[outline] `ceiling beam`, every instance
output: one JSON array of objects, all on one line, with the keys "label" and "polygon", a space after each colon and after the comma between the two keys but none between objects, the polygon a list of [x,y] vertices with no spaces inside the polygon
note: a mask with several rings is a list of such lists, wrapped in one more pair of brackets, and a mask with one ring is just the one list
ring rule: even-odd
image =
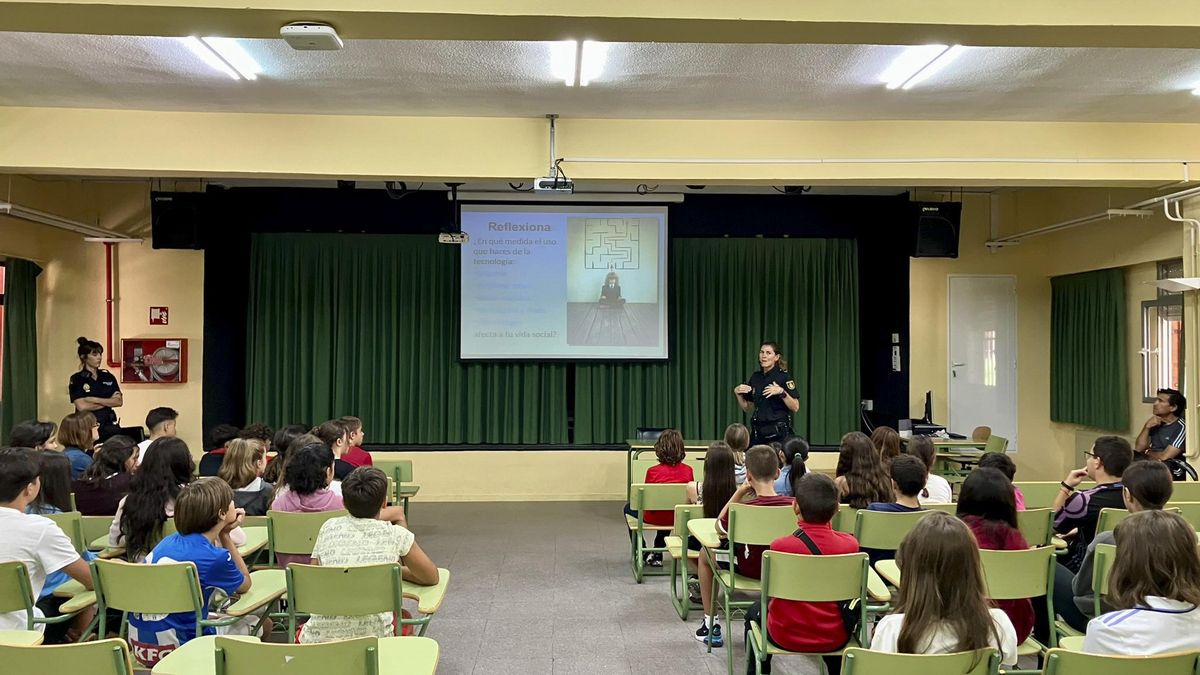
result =
[{"label": "ceiling beam", "polygon": [[[1162,186],[1186,179],[1185,161],[1200,165],[1200,124],[895,121],[843,122],[565,119],[558,122],[558,149],[567,175],[578,180],[758,185],[797,184],[935,186]],[[102,176],[303,179],[527,180],[545,173],[549,126],[540,118],[456,118],[176,112],[0,107],[0,172]]]},{"label": "ceiling beam", "polygon": [[297,0],[0,0],[0,31],[173,36],[200,35],[275,38],[282,24],[300,19],[330,22],[347,39],[512,40],[552,40],[579,38],[618,42],[768,43],[797,44],[895,44],[952,43],[983,46],[1194,48],[1200,41],[1200,3],[1190,0],[1005,0],[999,3],[962,0],[807,0],[803,2],[700,0],[602,0],[583,2],[537,0]]}]

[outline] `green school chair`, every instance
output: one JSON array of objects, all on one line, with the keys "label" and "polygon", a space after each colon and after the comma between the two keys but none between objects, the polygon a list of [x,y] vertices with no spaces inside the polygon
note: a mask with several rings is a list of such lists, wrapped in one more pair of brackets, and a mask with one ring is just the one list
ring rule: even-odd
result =
[{"label": "green school chair", "polygon": [[1200,502],[1200,482],[1188,481],[1174,482],[1171,502]]},{"label": "green school chair", "polygon": [[[1053,546],[1044,546],[1016,551],[979,550],[989,600],[1034,599],[1045,595],[1048,617],[1054,617],[1053,594],[1056,561]],[[1057,647],[1055,626],[1050,620],[1049,633],[1049,647],[1030,637],[1017,647],[1018,656],[1042,655],[1050,648]]]},{"label": "green school chair", "polygon": [[414,675],[431,675],[436,672],[439,656],[439,645],[428,637],[367,638],[308,645],[261,643],[218,636],[213,642],[214,647],[216,675],[326,675],[333,672],[342,675],[376,675],[380,673],[402,673]]},{"label": "green school chair", "polygon": [[110,639],[69,645],[37,646],[21,646],[0,644],[0,663],[4,663],[6,672],[31,674],[55,672],[92,675],[133,675],[134,671],[130,653],[123,639]]},{"label": "green school chair", "polygon": [[645,524],[644,519],[645,511],[673,511],[676,505],[687,502],[686,483],[638,483],[631,486],[630,507],[638,513],[637,517],[625,515],[627,526],[631,533],[631,560],[634,577],[637,583],[641,583],[645,575],[670,575],[672,570],[646,570],[644,557],[648,553],[668,553],[668,547],[647,546],[644,541],[643,532],[675,531],[674,525],[661,525]]},{"label": "green school chair", "polygon": [[1177,509],[1181,516],[1191,524],[1194,529],[1200,530],[1200,502],[1176,501],[1170,501],[1166,506],[1169,508]]},{"label": "green school chair", "polygon": [[1018,529],[1029,545],[1035,547],[1050,545],[1053,535],[1052,521],[1054,512],[1048,508],[1036,508],[1017,512]]},{"label": "green school chair", "polygon": [[278,553],[311,555],[313,548],[322,525],[329,519],[349,514],[344,510],[309,513],[295,513],[270,510],[267,514],[268,542],[268,565],[275,567]]},{"label": "green school chair", "polygon": [[1007,438],[999,436],[995,434],[991,434],[987,439],[983,452],[988,453],[994,452],[999,453],[1005,453],[1009,442]]},{"label": "green school chair", "polygon": [[56,523],[61,530],[67,535],[76,551],[82,553],[87,549],[86,542],[82,529],[82,515],[77,511],[69,511],[55,514],[49,514],[45,516]]},{"label": "green school chair", "polygon": [[975,651],[946,654],[901,654],[873,651],[862,648],[847,648],[843,654],[842,675],[997,675],[999,666],[999,655],[993,647]]},{"label": "green school chair", "polygon": [[[400,563],[363,566],[328,566],[291,564],[286,571],[288,605],[289,639],[295,639],[299,615],[356,616],[385,613],[393,613],[402,625],[414,625],[419,627],[419,635],[424,635],[430,621],[444,598],[450,577],[450,571],[439,567],[439,583],[429,587],[403,583]],[[402,619],[402,600],[406,597],[418,600],[418,618]]]},{"label": "green school chair", "polygon": [[833,529],[842,532],[850,534],[854,534],[858,510],[847,504],[840,504],[838,513],[835,516],[832,525]]},{"label": "green school chair", "polygon": [[[1102,508],[1099,514],[1097,522],[1096,533],[1111,531],[1124,520],[1132,514],[1127,509],[1108,508]],[[1169,503],[1163,510],[1171,513],[1181,514],[1181,509]]]},{"label": "green school chair", "polygon": [[90,551],[97,552],[107,548],[107,538],[113,518],[112,516],[81,516],[80,525],[83,539],[87,544]]},{"label": "green school chair", "polygon": [[[797,517],[792,506],[757,506],[733,503],[729,508],[726,552],[730,561],[737,561],[737,545],[751,545],[767,547],[776,539],[794,532],[797,528]],[[732,611],[736,608],[744,608],[753,604],[754,600],[735,600],[734,595],[738,592],[760,594],[762,581],[736,573],[733,562],[729,570],[722,569],[710,558],[707,562],[713,572],[712,596],[715,603],[719,596],[725,611],[726,626],[732,626]],[[731,631],[727,645],[729,674],[733,674],[733,633]],[[706,644],[709,653],[712,649],[711,644]],[[722,595],[717,595],[719,589]]]},{"label": "green school chair", "polygon": [[699,561],[699,552],[688,549],[689,532],[686,525],[691,519],[703,517],[703,507],[698,504],[677,504],[674,509],[675,513],[672,534],[666,538],[665,542],[671,561],[670,573],[671,577],[671,602],[682,620],[687,621],[690,610],[695,608],[691,602],[687,586],[687,579],[689,568],[688,561]]},{"label": "green school chair", "polygon": [[[760,601],[761,622],[751,622],[748,635],[747,658],[754,664],[757,675],[761,675],[763,664],[767,656],[788,655],[820,656],[841,654],[844,649],[867,644],[867,586],[869,559],[866,553],[838,555],[806,555],[767,551],[763,555]],[[852,636],[846,647],[833,652],[815,653],[792,652],[774,644],[765,631],[771,598],[809,602],[832,602],[857,601],[860,618],[857,634]]]},{"label": "green school chair", "polygon": [[[644,457],[630,459],[627,468],[628,479],[627,488],[627,502],[631,501],[632,485],[643,483],[647,470],[659,463],[651,449]],[[703,453],[697,453],[689,452],[683,462],[692,468],[694,480],[702,483],[704,478],[704,458]]]},{"label": "green school chair", "polygon": [[91,562],[95,593],[98,600],[99,635],[107,635],[107,610],[111,608],[123,612],[118,634],[123,638],[127,634],[128,614],[132,612],[155,614],[190,613],[195,616],[195,632],[197,636],[203,635],[204,628],[230,625],[250,614],[277,601],[286,593],[286,582],[281,571],[269,570],[253,573],[251,589],[239,597],[236,602],[222,611],[223,617],[204,619],[203,597],[195,565],[191,562],[144,564],[128,563],[123,561],[98,559]]},{"label": "green school chair", "polygon": [[[0,614],[14,612],[24,612],[26,617],[26,631],[36,632],[40,637],[41,631],[38,626],[60,624],[72,620],[80,613],[95,603],[94,595],[89,592],[83,593],[62,604],[59,609],[60,615],[52,617],[37,617],[34,610],[36,600],[32,593],[32,587],[26,566],[18,561],[0,562]],[[91,634],[94,622],[80,635],[80,642]],[[10,641],[19,642],[25,639],[19,636],[11,636]]]},{"label": "green school chair", "polygon": [[[1057,481],[1020,481],[1013,484],[1021,490],[1024,497],[1024,502],[1027,509],[1042,508],[1050,508],[1061,490],[1061,484]],[[1095,487],[1094,482],[1086,481],[1076,489],[1085,490]]]},{"label": "green school chair", "polygon": [[870,511],[862,508],[856,515],[854,534],[861,547],[887,551],[895,551],[909,531],[922,519],[935,511],[929,510],[901,513]]},{"label": "green school chair", "polygon": [[957,513],[957,503],[928,503],[922,505],[926,510],[933,511],[941,511],[955,517]]},{"label": "green school chair", "polygon": [[1047,653],[1043,673],[1047,675],[1194,675],[1197,671],[1197,652],[1191,652],[1151,656],[1107,656],[1095,655],[1061,649],[1052,649]]}]

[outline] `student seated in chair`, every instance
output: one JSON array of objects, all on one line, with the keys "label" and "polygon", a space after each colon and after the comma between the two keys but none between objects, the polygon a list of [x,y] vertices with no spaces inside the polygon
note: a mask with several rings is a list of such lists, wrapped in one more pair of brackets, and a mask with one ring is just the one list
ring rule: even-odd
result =
[{"label": "student seated in chair", "polygon": [[[195,564],[202,596],[203,618],[208,619],[210,608],[224,603],[214,598],[218,591],[228,597],[248,591],[251,587],[250,573],[230,534],[244,520],[244,511],[235,507],[233,490],[224,481],[214,477],[202,477],[182,488],[175,501],[174,521],[178,530],[157,544],[146,558],[146,564],[191,562]],[[153,666],[168,654],[195,637],[195,615],[191,612],[164,614],[145,614],[129,612],[129,639],[136,659],[144,665]],[[204,629],[204,634],[247,635],[258,616],[248,615],[240,621],[228,626]],[[270,632],[270,620],[264,622],[264,636]]]},{"label": "student seated in chair", "polygon": [[[873,502],[866,507],[870,511],[900,513],[916,512],[924,510],[919,501],[919,497],[926,484],[928,473],[923,460],[911,455],[899,455],[891,463],[889,469],[895,501]],[[872,565],[881,560],[890,560],[895,556],[893,551],[871,548],[863,548],[864,552],[868,553]]]},{"label": "student seated in chair", "polygon": [[1200,556],[1197,551],[1195,529],[1179,515],[1159,510],[1152,510],[1133,514],[1122,522],[1115,531],[1116,555],[1109,579],[1109,601],[1116,610],[1089,621],[1083,648],[1086,653],[1137,656],[1200,651]]},{"label": "student seated in chair", "polygon": [[[832,479],[823,474],[814,473],[798,476],[793,482],[796,499],[794,507],[798,517],[797,532],[774,540],[769,550],[802,555],[839,555],[859,552],[858,542],[852,535],[833,530],[831,524],[839,509],[839,492]],[[837,602],[804,602],[774,598],[769,600],[766,634],[770,642],[790,651],[816,653],[836,651],[843,648],[850,639]],[[842,656],[823,656],[828,675],[839,675]],[[746,613],[746,629],[748,633],[752,621],[761,622],[761,605],[755,603]],[[771,673],[771,657],[767,656],[762,668],[764,674]],[[748,675],[755,673],[752,661],[748,666]]]},{"label": "student seated in chair", "polygon": [[[789,506],[795,503],[793,498],[777,495],[773,486],[779,472],[777,454],[767,445],[757,445],[749,448],[745,456],[747,481],[739,486],[718,516],[717,530],[723,537],[728,532],[730,507],[734,504],[741,504],[763,506]],[[723,647],[723,638],[710,593],[713,581],[713,571],[708,562],[703,559],[698,563],[699,577],[704,608],[704,622],[695,635],[697,640],[716,647]],[[738,546],[735,550],[734,572],[757,580],[761,575],[761,558],[766,546]],[[718,560],[716,565],[728,570],[728,563]],[[702,557],[714,553],[704,550]]]},{"label": "student seated in chair", "polygon": [[[1094,538],[1100,511],[1104,508],[1123,508],[1124,504],[1121,477],[1132,461],[1133,453],[1131,446],[1123,437],[1105,436],[1096,439],[1090,452],[1085,453],[1085,468],[1072,470],[1061,483],[1061,488],[1052,505],[1055,514],[1053,524],[1055,531],[1068,540],[1068,552],[1061,561],[1071,572],[1078,572],[1088,546]],[[1085,478],[1096,481],[1096,487],[1082,491],[1076,490]]]},{"label": "student seated in chair", "polygon": [[[343,500],[349,515],[331,519],[322,525],[313,549],[313,564],[332,566],[359,566],[401,562],[403,581],[421,585],[435,585],[440,581],[438,568],[416,543],[413,533],[404,527],[381,520],[381,510],[386,506],[388,482],[383,470],[372,467],[360,467],[351,472],[342,483]],[[397,629],[398,618],[389,613],[359,616],[312,616],[299,633],[299,643],[314,643],[365,637],[387,637],[401,634]],[[365,593],[384,593],[387,589],[361,589]]]},{"label": "student seated in chair", "polygon": [[[39,599],[48,576],[60,571],[78,581],[87,589],[92,589],[92,577],[87,563],[82,559],[65,533],[52,521],[42,516],[26,514],[27,507],[36,500],[40,489],[38,457],[34,451],[22,448],[2,448],[0,452],[0,556],[0,562],[19,561],[27,568],[31,595],[36,600],[35,617],[57,616],[62,600],[51,597]],[[82,612],[67,632],[65,623],[51,628],[46,641],[74,640],[91,619],[93,613]],[[0,630],[25,630],[28,623],[25,610],[0,614]],[[37,630],[43,630],[46,625],[38,623]]]},{"label": "student seated in chair", "polygon": [[[1115,544],[1114,531],[1099,532],[1088,547],[1077,574],[1073,575],[1062,565],[1057,566],[1055,582],[1055,607],[1060,616],[1078,631],[1086,630],[1087,621],[1096,614],[1092,586],[1095,550],[1098,544]],[[1123,497],[1126,509],[1133,513],[1152,510],[1162,510],[1171,497],[1173,490],[1172,474],[1163,463],[1155,461],[1135,461],[1122,475]]]}]

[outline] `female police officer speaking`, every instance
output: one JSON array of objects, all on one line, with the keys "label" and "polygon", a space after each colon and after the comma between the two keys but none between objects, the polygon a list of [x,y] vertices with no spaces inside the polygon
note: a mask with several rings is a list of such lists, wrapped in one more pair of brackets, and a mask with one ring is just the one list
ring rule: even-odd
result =
[{"label": "female police officer speaking", "polygon": [[799,401],[795,396],[795,383],[786,370],[786,362],[782,358],[781,350],[777,342],[762,342],[759,353],[760,371],[755,372],[746,383],[736,386],[733,391],[742,410],[746,412],[753,410],[750,441],[752,445],[781,441],[792,433],[789,414],[799,411]]}]

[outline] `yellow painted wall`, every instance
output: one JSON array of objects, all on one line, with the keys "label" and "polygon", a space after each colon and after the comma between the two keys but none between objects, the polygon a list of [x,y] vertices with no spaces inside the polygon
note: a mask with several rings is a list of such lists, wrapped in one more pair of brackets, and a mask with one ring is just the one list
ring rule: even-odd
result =
[{"label": "yellow painted wall", "polygon": [[[1020,480],[1055,480],[1078,461],[1080,452],[1102,431],[1050,421],[1050,277],[1109,267],[1126,267],[1131,324],[1140,320],[1140,300],[1153,297],[1153,291],[1139,282],[1154,278],[1152,262],[1180,256],[1183,249],[1182,227],[1159,217],[1144,219],[1123,218],[1091,224],[1034,239],[994,253],[984,247],[994,220],[1001,236],[1132,203],[1148,195],[1130,190],[1088,190],[1068,191],[1032,190],[991,195],[965,194],[959,259],[913,259],[911,267],[911,345],[910,398],[913,414],[919,414],[925,390],[934,390],[935,419],[947,419],[947,274],[1015,274],[1018,298],[1018,451],[1015,456]],[[1129,326],[1129,352],[1131,383],[1131,420],[1127,433],[1132,434],[1149,414],[1136,388],[1140,385],[1140,338],[1134,325]]]},{"label": "yellow painted wall", "polygon": [[[126,427],[141,425],[149,408],[162,405],[180,411],[179,432],[194,452],[200,453],[202,390],[200,379],[203,354],[203,253],[198,251],[153,250],[148,238],[140,244],[120,244],[116,251],[118,337],[180,337],[189,339],[189,382],[179,385],[154,385],[123,383],[125,406],[117,411]],[[75,339],[82,335],[105,344],[104,248],[102,244],[84,242],[81,235],[13,218],[0,217],[0,255],[33,258],[45,269],[39,278],[38,341],[39,417],[57,421],[73,410],[67,395],[67,380],[78,368]],[[149,190],[147,182],[99,183],[63,180],[12,179],[12,202],[107,228],[138,234],[149,231]],[[150,327],[148,307],[164,305],[171,308],[171,325]],[[9,177],[0,177],[7,187]]]}]

